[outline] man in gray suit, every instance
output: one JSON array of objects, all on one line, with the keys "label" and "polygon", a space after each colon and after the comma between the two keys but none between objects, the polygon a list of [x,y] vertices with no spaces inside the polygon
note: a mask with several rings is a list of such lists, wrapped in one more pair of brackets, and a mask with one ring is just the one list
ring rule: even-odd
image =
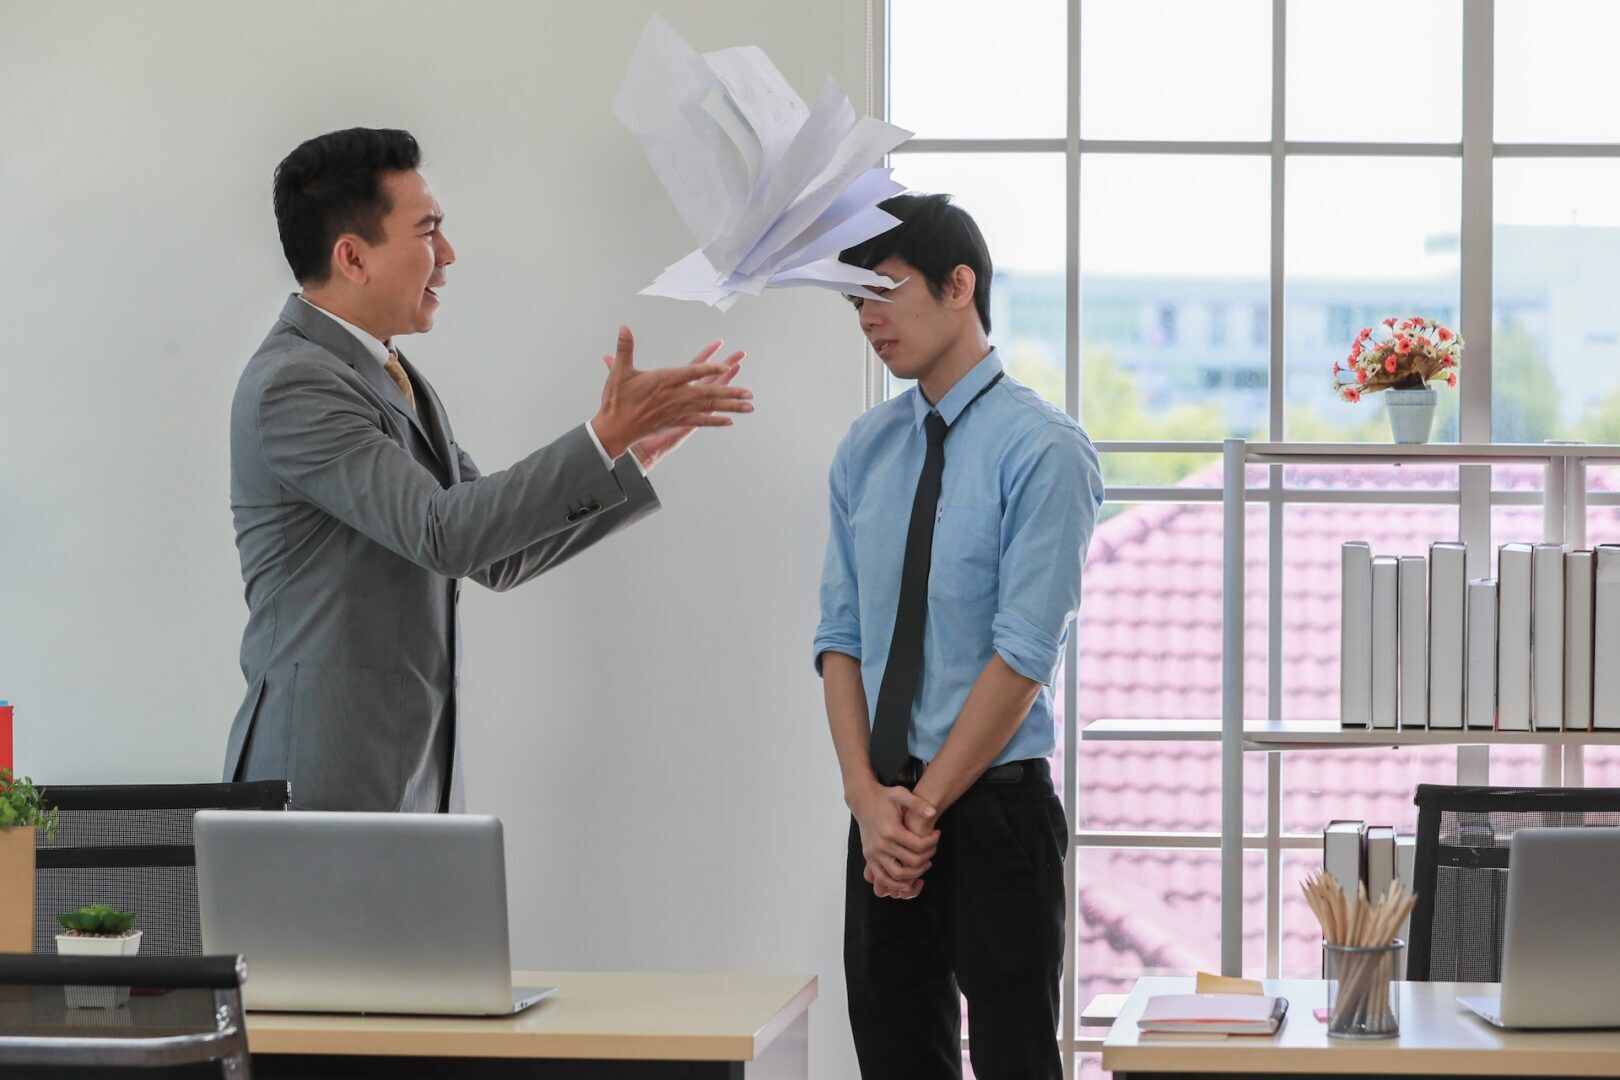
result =
[{"label": "man in gray suit", "polygon": [[505,470],[484,476],[457,441],[433,386],[395,348],[398,336],[430,330],[454,251],[442,231],[443,213],[420,172],[417,142],[404,131],[352,129],[312,138],[295,149],[275,170],[274,203],[283,250],[301,287],[244,370],[231,407],[231,500],[249,614],[240,655],[248,689],[228,737],[224,779],[290,779],[294,806],[307,809],[453,811],[463,808],[457,708],[460,641],[457,613],[463,577],[500,592],[523,583],[658,508],[645,472],[700,426],[728,426],[731,413],[752,412],[751,393],[732,384],[743,354],[714,363],[717,341],[682,368],[637,371],[630,332],[622,326],[596,416]]}]

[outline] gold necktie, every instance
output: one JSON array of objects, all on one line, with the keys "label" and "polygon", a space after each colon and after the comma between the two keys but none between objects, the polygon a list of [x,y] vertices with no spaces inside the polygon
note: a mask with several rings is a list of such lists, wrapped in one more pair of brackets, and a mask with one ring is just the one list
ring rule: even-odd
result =
[{"label": "gold necktie", "polygon": [[384,367],[397,386],[413,412],[417,412],[413,389],[409,379],[398,359],[397,354],[390,349]]}]

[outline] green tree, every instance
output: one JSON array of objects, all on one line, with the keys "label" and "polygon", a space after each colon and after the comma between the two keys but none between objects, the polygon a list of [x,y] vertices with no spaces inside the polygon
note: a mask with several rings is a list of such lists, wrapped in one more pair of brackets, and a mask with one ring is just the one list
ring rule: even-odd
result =
[{"label": "green tree", "polygon": [[1010,376],[1034,390],[1043,398],[1060,409],[1064,409],[1064,375],[1061,363],[1051,358],[1039,342],[1028,339],[1015,339],[1010,348],[997,350],[1002,354],[1005,369]]},{"label": "green tree", "polygon": [[[1362,400],[1358,421],[1350,424],[1325,416],[1314,403],[1292,404],[1287,407],[1286,432],[1289,442],[1340,442],[1353,443],[1390,441],[1390,429],[1382,408],[1374,408],[1378,395],[1370,395]],[[1256,434],[1253,438],[1264,437]]]},{"label": "green tree", "polygon": [[[1496,332],[1492,339],[1491,371],[1492,375],[1492,436],[1498,442],[1538,442],[1555,437],[1560,424],[1556,385],[1550,366],[1541,353],[1534,338],[1525,329],[1513,328]],[[1467,377],[1465,352],[1462,375]]]},{"label": "green tree", "polygon": [[1577,429],[1577,437],[1587,442],[1611,444],[1620,443],[1620,389],[1607,395],[1589,407]]},{"label": "green tree", "polygon": [[[1120,367],[1112,354],[1104,350],[1090,350],[1084,355],[1081,373],[1082,411],[1088,434],[1095,440],[1182,441],[1218,441],[1231,433],[1221,406],[1214,404],[1178,404],[1158,413],[1149,413],[1143,404],[1141,391],[1132,375]],[[1217,455],[1198,453],[1167,453],[1161,454],[1120,456],[1105,473],[1105,479],[1116,484],[1171,485],[1217,460]]]},{"label": "green tree", "polygon": [[[1216,404],[1181,404],[1151,416],[1145,408],[1137,381],[1105,351],[1093,350],[1085,355],[1081,373],[1081,397],[1084,427],[1092,440],[1167,441],[1216,441],[1230,434],[1222,409]],[[1104,480],[1111,484],[1169,486],[1219,459],[1215,454],[1175,453],[1170,454],[1112,455],[1104,464]],[[1064,381],[1061,369],[1037,341],[1016,341],[1003,352],[1008,373],[1060,408],[1064,406]],[[1120,508],[1110,503],[1103,514],[1109,516]]]}]

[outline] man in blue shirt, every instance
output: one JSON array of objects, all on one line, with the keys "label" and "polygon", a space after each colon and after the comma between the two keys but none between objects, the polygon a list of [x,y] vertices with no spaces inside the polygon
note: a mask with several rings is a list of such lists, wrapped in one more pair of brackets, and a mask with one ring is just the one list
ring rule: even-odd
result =
[{"label": "man in blue shirt", "polygon": [[1060,1077],[1056,1030],[1065,928],[1063,866],[1070,839],[1046,760],[1055,748],[1052,683],[1079,603],[1082,563],[1104,493],[1096,453],[1076,422],[1007,375],[989,341],[991,260],[977,225],[946,196],[907,194],[882,204],[901,224],[840,256],[896,281],[880,301],[854,299],[862,331],[892,375],[917,385],[859,417],[837,449],[830,472],[830,530],[814,649],[851,820],[846,887],[845,962],[851,1023],[863,1077],[889,1080],[961,1076],[959,993],[967,998],[973,1070],[979,1079]]}]

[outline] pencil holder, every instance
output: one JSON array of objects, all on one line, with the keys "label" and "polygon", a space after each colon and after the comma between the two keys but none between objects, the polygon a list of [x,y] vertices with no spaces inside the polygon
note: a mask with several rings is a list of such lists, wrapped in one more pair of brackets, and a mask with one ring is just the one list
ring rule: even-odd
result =
[{"label": "pencil holder", "polygon": [[1327,984],[1328,1036],[1339,1038],[1383,1038],[1399,1034],[1399,988],[1395,973],[1399,970],[1398,959],[1406,945],[1402,939],[1396,939],[1386,946],[1345,946],[1323,942]]}]

